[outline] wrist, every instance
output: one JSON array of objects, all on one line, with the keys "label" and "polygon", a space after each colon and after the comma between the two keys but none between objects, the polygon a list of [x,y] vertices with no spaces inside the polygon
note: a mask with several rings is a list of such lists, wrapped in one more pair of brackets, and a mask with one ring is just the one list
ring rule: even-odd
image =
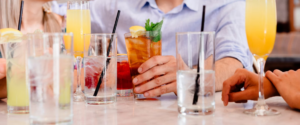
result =
[{"label": "wrist", "polygon": [[270,80],[265,77],[264,78],[264,82],[263,80],[264,84],[264,88],[265,92],[264,90],[265,97],[266,99],[272,97],[276,96],[280,96],[279,92],[277,90],[273,84],[272,84]]}]

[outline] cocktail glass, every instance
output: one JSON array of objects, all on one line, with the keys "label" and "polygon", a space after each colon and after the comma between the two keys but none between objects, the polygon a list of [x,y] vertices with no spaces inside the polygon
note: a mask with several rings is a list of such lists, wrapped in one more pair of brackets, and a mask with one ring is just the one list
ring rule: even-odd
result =
[{"label": "cocktail glass", "polygon": [[83,49],[84,43],[84,34],[88,34],[91,33],[91,28],[90,9],[90,5],[89,0],[83,0],[81,1],[77,0],[75,1],[69,1],[68,3],[66,31],[68,33],[73,33],[74,37],[74,55],[76,59],[75,64],[76,64],[75,71],[76,72],[77,71],[76,81],[77,85],[76,92],[75,90],[74,97],[74,101],[78,102],[83,101],[84,101],[83,86],[82,87],[81,82],[80,75],[81,77],[82,60],[84,48]]},{"label": "cocktail glass", "polygon": [[30,120],[31,124],[72,124],[72,100],[73,74],[73,47],[72,34],[54,33],[46,33],[44,34],[34,34],[30,36],[31,40],[28,46],[27,72],[28,74],[28,82],[30,90]]},{"label": "cocktail glass", "polygon": [[259,96],[258,101],[256,105],[253,109],[247,110],[244,113],[257,116],[262,116],[277,115],[281,113],[273,109],[269,109],[269,108],[265,101],[263,85],[264,71],[265,61],[272,50],[275,42],[276,34],[277,19],[276,10],[276,0],[246,0],[246,32],[249,48],[252,53],[256,59],[258,68],[259,76]]},{"label": "cocktail glass", "polygon": [[177,70],[177,84],[178,106],[178,112],[183,115],[209,115],[214,113],[215,107],[215,81],[214,60],[215,62],[214,53],[214,42],[215,32],[187,32],[185,33],[176,33],[176,48]]},{"label": "cocktail glass", "polygon": [[130,72],[130,68],[128,60],[127,54],[118,54],[117,59],[118,63],[117,61],[117,96],[123,97],[124,96],[132,96],[133,94],[132,89],[133,87],[132,80]]},{"label": "cocktail glass", "polygon": [[[155,42],[153,39],[155,38],[151,36],[158,36],[152,34],[160,34],[161,36],[161,32],[157,31],[146,31],[143,36],[132,37],[131,33],[126,33],[125,36],[125,40],[128,57],[130,67],[130,71],[132,79],[133,79],[140,74],[138,71],[137,71],[141,64],[142,64],[152,57],[154,56],[161,55],[162,46],[161,44],[161,40]],[[134,92],[134,98],[137,99],[145,99],[145,98],[142,93],[138,93]],[[134,84],[133,86],[133,90],[135,88]]]},{"label": "cocktail glass", "polygon": [[[117,77],[117,45],[116,34],[85,34],[84,37],[85,42],[84,47],[84,73],[85,85],[84,89],[85,95],[85,100],[87,104],[97,105],[102,104],[114,103],[116,101]],[[97,92],[96,89],[99,83],[99,89]],[[100,82],[98,81],[102,78]]]}]

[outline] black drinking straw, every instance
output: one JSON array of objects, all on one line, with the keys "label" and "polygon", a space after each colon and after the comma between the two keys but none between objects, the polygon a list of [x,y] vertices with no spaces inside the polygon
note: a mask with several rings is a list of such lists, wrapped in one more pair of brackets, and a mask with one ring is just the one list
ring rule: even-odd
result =
[{"label": "black drinking straw", "polygon": [[[196,86],[195,84],[195,90],[193,100],[193,105],[196,105],[198,101],[198,95],[200,87],[199,82],[199,80],[198,82],[200,76],[199,74],[200,70],[199,65],[199,60],[198,58],[197,72],[197,76],[195,82]],[[204,4],[203,9],[202,17],[201,32],[205,31],[204,30],[205,17],[205,13],[206,7]],[[201,43],[200,44],[201,46]],[[200,56],[199,57],[200,59]]]},{"label": "black drinking straw", "polygon": [[21,1],[20,12],[18,26],[18,30],[21,31],[22,15],[23,13],[24,0]]},{"label": "black drinking straw", "polygon": [[[104,68],[99,79],[96,89],[93,96],[97,96],[100,86],[102,83],[102,81],[106,71],[106,68],[107,66],[108,68],[108,66],[110,62],[110,58],[109,57],[106,61],[106,66],[105,68],[104,66]],[[115,33],[119,18],[120,12],[120,11],[119,9],[116,17],[115,22],[112,33],[113,34],[110,40],[110,41],[107,51],[107,56],[108,58],[110,52],[112,41],[113,43],[113,39],[114,33]]]}]

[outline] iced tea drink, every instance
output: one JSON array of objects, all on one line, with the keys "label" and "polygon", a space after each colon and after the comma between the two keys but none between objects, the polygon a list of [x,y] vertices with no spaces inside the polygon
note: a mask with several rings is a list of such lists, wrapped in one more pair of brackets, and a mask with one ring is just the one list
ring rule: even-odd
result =
[{"label": "iced tea drink", "polygon": [[[145,31],[144,35],[143,35],[132,37],[131,33],[126,33],[125,36],[125,40],[128,57],[128,61],[129,61],[131,76],[133,80],[137,75],[139,75],[138,71],[137,71],[141,64],[142,64],[152,57],[157,55],[161,55],[162,46],[161,44],[161,40],[157,41],[154,41],[152,36],[155,36],[152,34],[160,34],[161,36],[161,32],[155,31]],[[141,99],[146,98],[142,95],[144,94],[139,94],[134,92],[134,98],[137,99]],[[136,86],[133,86],[133,90],[135,87]]]}]

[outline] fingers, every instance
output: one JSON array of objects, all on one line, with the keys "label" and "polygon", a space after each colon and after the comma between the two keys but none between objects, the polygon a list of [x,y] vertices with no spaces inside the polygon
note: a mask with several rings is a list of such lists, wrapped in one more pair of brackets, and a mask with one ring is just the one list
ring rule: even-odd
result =
[{"label": "fingers", "polygon": [[228,79],[223,83],[222,98],[224,105],[227,106],[228,104],[230,91],[232,87],[236,87],[234,86],[238,84],[244,83],[244,82],[246,79],[245,75],[246,77],[248,73],[246,72],[249,72],[244,69],[238,69],[234,75]]},{"label": "fingers", "polygon": [[158,77],[148,82],[137,87],[136,86],[134,91],[137,93],[142,93],[146,91],[150,90],[156,87],[158,87],[165,84],[169,83],[173,81],[176,81],[176,72],[172,73],[170,73],[163,76]]},{"label": "fingers", "polygon": [[162,86],[149,91],[144,93],[144,96],[148,98],[155,97],[156,97],[163,94],[172,92],[176,92],[177,90],[177,86],[176,82],[172,82],[172,83],[165,85]]},{"label": "fingers", "polygon": [[[144,73],[139,75],[133,79],[133,83],[134,85],[138,85],[155,77],[155,76],[159,76],[165,74],[166,74],[174,70],[174,74],[175,73],[177,72],[173,69],[174,67],[169,66],[165,65],[161,65],[159,66],[153,67],[153,68],[149,70]],[[175,78],[176,80],[176,75],[173,79]]]},{"label": "fingers", "polygon": [[278,75],[275,74],[275,71],[277,72],[277,74],[283,75],[281,74],[282,72],[278,70],[278,72],[276,69],[274,72],[273,74],[271,71],[267,71],[266,73],[266,77],[276,86],[277,89],[277,85],[279,80]]},{"label": "fingers", "polygon": [[230,93],[229,96],[229,102],[244,102],[246,100],[257,100],[258,96],[258,92],[253,89],[246,89],[246,90],[238,92]]},{"label": "fingers", "polygon": [[155,66],[164,64],[170,61],[170,60],[174,60],[175,63],[176,61],[176,60],[174,56],[155,56],[151,58],[141,65],[138,70],[139,73],[143,73],[147,71],[153,67]]},{"label": "fingers", "polygon": [[284,74],[285,73],[281,71],[276,69],[276,71],[275,69],[273,73],[278,76],[280,76]]}]

